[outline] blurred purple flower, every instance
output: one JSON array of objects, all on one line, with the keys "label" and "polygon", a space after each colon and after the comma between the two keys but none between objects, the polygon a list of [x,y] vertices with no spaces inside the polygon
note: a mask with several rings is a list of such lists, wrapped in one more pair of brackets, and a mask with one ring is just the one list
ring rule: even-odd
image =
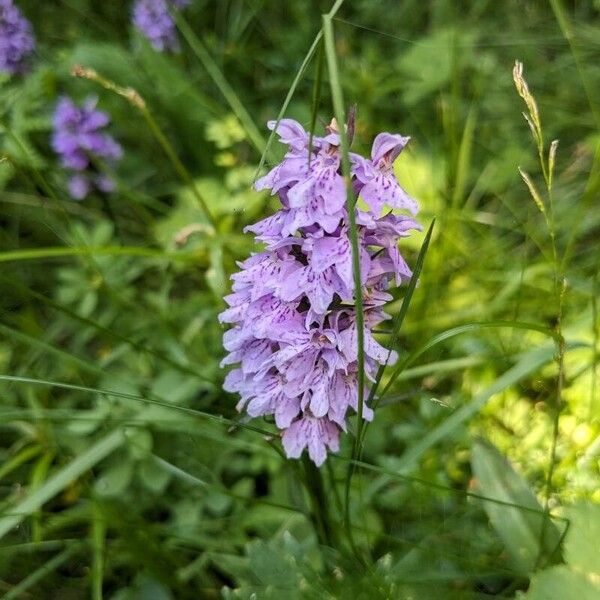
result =
[{"label": "blurred purple flower", "polygon": [[35,49],[35,41],[31,25],[18,8],[14,5],[12,0],[0,0],[0,71],[10,74],[22,73],[26,67],[26,59]]},{"label": "blurred purple flower", "polygon": [[[224,334],[224,346],[229,353],[221,365],[241,364],[226,376],[224,388],[241,396],[237,409],[246,411],[250,417],[274,415],[276,426],[283,430],[282,441],[287,457],[298,458],[306,447],[314,463],[321,465],[329,452],[338,450],[340,431],[345,431],[348,410],[357,410],[358,394],[357,326],[354,305],[354,284],[345,189],[340,171],[339,138],[334,121],[327,129],[326,137],[313,137],[309,155],[309,135],[296,121],[283,119],[275,131],[289,149],[283,160],[255,184],[256,189],[268,189],[279,197],[283,208],[275,214],[245,229],[256,234],[256,239],[266,244],[266,249],[239,263],[240,271],[232,275],[233,293],[224,298],[229,306],[218,318],[234,326]],[[379,365],[396,361],[397,356],[377,342],[370,331],[388,317],[381,307],[393,297],[385,291],[392,282],[401,283],[412,275],[397,246],[399,239],[420,226],[409,216],[391,213],[379,216],[384,205],[416,212],[416,203],[399,187],[391,166],[409,138],[385,133],[376,137],[370,160],[352,154],[353,185],[370,209],[356,212],[365,325],[364,338],[365,376],[372,381]],[[374,412],[365,404],[362,418],[371,420]],[[275,122],[268,122],[269,129],[275,129]]]},{"label": "blurred purple flower", "polygon": [[60,158],[62,166],[73,173],[69,181],[68,187],[71,197],[78,200],[85,198],[93,189],[106,193],[113,191],[115,183],[107,176],[98,172],[95,159],[103,160],[112,165],[123,156],[121,146],[108,134],[102,132],[110,122],[109,115],[96,109],[97,98],[88,98],[82,106],[77,106],[69,97],[64,97],[59,100],[54,113],[51,145]]},{"label": "blurred purple flower", "polygon": [[179,49],[179,42],[176,30],[176,26],[170,11],[172,9],[180,10],[189,5],[191,0],[136,0],[133,9],[133,13],[132,17],[134,26],[142,35],[146,37],[154,49],[160,52]]}]

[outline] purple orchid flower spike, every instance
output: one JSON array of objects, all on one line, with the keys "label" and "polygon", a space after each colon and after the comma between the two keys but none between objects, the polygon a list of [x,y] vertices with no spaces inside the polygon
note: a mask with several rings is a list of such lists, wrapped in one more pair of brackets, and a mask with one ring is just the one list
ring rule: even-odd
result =
[{"label": "purple orchid flower spike", "polygon": [[190,5],[190,0],[136,0],[132,13],[132,21],[134,26],[149,42],[152,47],[158,52],[173,51],[179,50],[179,40],[177,36],[176,26],[170,10],[180,10]]},{"label": "purple orchid flower spike", "polygon": [[73,199],[82,200],[94,189],[102,193],[109,193],[114,190],[115,184],[107,175],[97,172],[95,161],[101,160],[112,166],[122,157],[122,147],[104,130],[111,122],[108,114],[97,109],[97,98],[89,97],[82,106],[78,106],[69,97],[64,97],[59,100],[54,113],[51,143],[52,147],[59,157],[63,167],[71,173],[68,185],[69,194]]},{"label": "purple orchid flower spike", "polygon": [[379,216],[384,206],[399,209],[405,209],[415,215],[418,211],[418,206],[416,202],[399,184],[393,171],[393,164],[409,141],[410,137],[386,133],[381,133],[376,137],[372,147],[371,160],[367,160],[355,154],[352,155],[353,173],[358,183],[358,192],[375,216]]},{"label": "purple orchid flower spike", "polygon": [[[308,161],[310,137],[303,126],[289,118],[267,124],[289,148],[283,160],[255,184],[256,189],[266,189],[279,198],[282,208],[275,214],[245,228],[267,247],[239,264],[240,271],[232,276],[232,293],[224,297],[228,307],[218,318],[233,327],[224,333],[223,342],[228,353],[221,365],[240,364],[225,378],[224,389],[240,396],[237,408],[252,417],[271,416],[282,433],[282,443],[288,458],[298,458],[306,448],[315,465],[321,465],[329,452],[338,451],[340,434],[346,430],[347,415],[358,410],[358,350],[352,251],[349,237],[346,192],[340,168],[339,133],[333,120],[323,137],[313,137]],[[395,362],[396,354],[380,345],[371,330],[388,318],[382,307],[393,298],[386,290],[393,281],[399,283],[410,277],[410,271],[396,244],[419,225],[411,218],[393,214],[379,216],[384,204],[417,212],[393,177],[392,164],[409,138],[382,133],[376,138],[370,160],[353,155],[353,186],[367,201],[370,211],[356,210],[356,217],[364,317],[364,362],[366,379],[373,381],[379,365]],[[361,418],[372,420],[373,410],[364,403]],[[353,118],[349,119],[348,132],[354,128]]]},{"label": "purple orchid flower spike", "polygon": [[27,69],[27,60],[33,53],[35,49],[35,40],[30,22],[24,17],[19,8],[15,6],[12,0],[0,0],[0,71],[12,75],[24,73]]}]

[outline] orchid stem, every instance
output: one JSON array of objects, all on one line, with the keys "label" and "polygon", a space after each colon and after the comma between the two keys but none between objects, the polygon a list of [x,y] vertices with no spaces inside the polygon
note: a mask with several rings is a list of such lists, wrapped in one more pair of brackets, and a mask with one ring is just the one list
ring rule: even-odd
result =
[{"label": "orchid stem", "polygon": [[335,529],[332,525],[329,509],[321,472],[305,454],[302,459],[304,470],[306,487],[310,497],[312,520],[320,545],[333,548],[337,548],[337,537],[335,534]]}]

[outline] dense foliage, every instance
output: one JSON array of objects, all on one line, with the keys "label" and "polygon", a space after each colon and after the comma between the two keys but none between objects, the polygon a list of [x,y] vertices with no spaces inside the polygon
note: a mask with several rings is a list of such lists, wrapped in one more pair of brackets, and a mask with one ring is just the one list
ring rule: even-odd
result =
[{"label": "dense foliage", "polygon": [[[36,41],[14,46],[17,59],[27,49],[25,66],[0,75],[0,308],[0,592],[7,598],[181,599],[212,598],[463,598],[592,599],[600,596],[597,542],[600,531],[600,400],[598,396],[600,184],[599,2],[487,2],[347,0],[332,21],[341,86],[331,85],[331,57],[320,44],[303,74],[300,67],[332,4],[322,1],[229,0],[180,2],[181,13],[166,5],[168,43],[154,44],[143,36],[147,13],[132,23],[133,6],[118,0],[17,1]],[[366,427],[360,462],[352,464],[354,417],[337,453],[319,469],[282,457],[277,428],[270,418],[248,421],[235,411],[236,397],[223,390],[221,314],[237,263],[260,249],[243,229],[278,209],[269,193],[252,191],[253,181],[283,157],[264,124],[277,117],[297,72],[302,75],[285,115],[320,133],[334,114],[331,89],[359,108],[352,150],[366,155],[377,132],[391,130],[412,138],[394,165],[399,179],[420,205],[423,230],[402,243],[404,257],[413,270],[423,260],[418,286],[393,289],[392,321],[377,326],[377,341],[399,353],[398,363],[382,375],[374,421]],[[111,150],[84,164],[86,193],[72,194],[76,147],[52,142],[59,104],[67,98],[90,109],[88,134],[109,137],[76,139],[88,149],[112,140]],[[436,221],[426,253],[422,242],[434,217]]]}]

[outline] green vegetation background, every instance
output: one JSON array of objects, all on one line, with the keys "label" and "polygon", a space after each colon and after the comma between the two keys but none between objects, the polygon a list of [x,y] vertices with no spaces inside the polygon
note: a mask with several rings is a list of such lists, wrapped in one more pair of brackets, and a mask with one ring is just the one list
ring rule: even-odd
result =
[{"label": "green vegetation background", "polygon": [[[330,3],[259,0],[196,1],[184,15],[181,53],[156,54],[129,26],[129,7],[118,1],[67,0],[43,2],[19,2],[35,28],[39,46],[33,70],[24,78],[3,78],[0,88],[0,240],[0,592],[6,598],[182,599],[211,598],[511,598],[585,600],[600,597],[597,541],[600,535],[600,401],[597,394],[600,143],[600,6],[597,1],[563,2],[346,1],[333,21],[345,100],[359,106],[355,148],[366,152],[376,132],[384,130],[413,136],[396,165],[398,177],[422,205],[421,222],[437,222],[421,276],[400,333],[397,350],[411,361],[379,404],[350,493],[356,543],[368,557],[366,568],[353,563],[343,550],[318,547],[300,469],[275,453],[276,438],[236,425],[235,398],[222,392],[220,311],[234,264],[253,249],[242,227],[274,209],[273,200],[250,190],[268,134],[264,122],[276,116]],[[96,93],[126,154],[115,175],[119,190],[106,202],[93,197],[76,204],[65,195],[65,178],[49,148],[50,115],[63,92],[80,99]],[[526,79],[539,104],[545,141],[559,140],[552,203],[557,260],[553,257],[551,234],[516,167],[524,168],[540,192],[545,189],[537,155],[511,75],[515,59],[524,61]],[[91,68],[120,85],[136,88],[194,182],[177,172],[140,112],[121,96],[69,74],[76,63]],[[334,526],[342,528],[340,504],[351,444],[349,437],[323,470]],[[313,108],[314,60],[301,80],[286,113],[309,126]],[[558,329],[565,338],[563,390],[557,396],[557,348],[550,335]],[[332,116],[326,72],[317,109],[319,128]],[[423,235],[403,243],[405,257],[414,266]],[[199,192],[219,225],[214,233],[196,201]],[[554,283],[555,272],[565,276],[561,311]],[[282,150],[274,146],[266,161],[273,165]],[[404,291],[398,289],[391,313],[397,313]],[[540,331],[509,324],[533,323]]]}]

